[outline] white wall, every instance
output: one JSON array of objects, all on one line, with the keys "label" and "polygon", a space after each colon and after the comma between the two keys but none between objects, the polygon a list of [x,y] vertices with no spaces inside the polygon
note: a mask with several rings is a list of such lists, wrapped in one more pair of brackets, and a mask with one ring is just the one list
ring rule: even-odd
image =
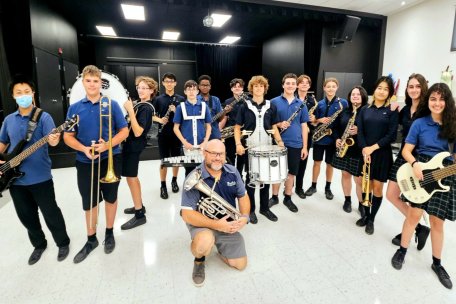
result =
[{"label": "white wall", "polygon": [[383,76],[391,72],[395,79],[400,78],[401,82],[398,92],[399,99],[404,96],[406,82],[410,74],[415,73],[421,73],[428,80],[430,85],[440,81],[441,72],[449,65],[455,76],[452,85],[453,95],[456,95],[456,51],[450,52],[451,42],[456,6],[456,0],[430,0],[412,7],[409,9],[393,15],[388,16],[384,55]]}]

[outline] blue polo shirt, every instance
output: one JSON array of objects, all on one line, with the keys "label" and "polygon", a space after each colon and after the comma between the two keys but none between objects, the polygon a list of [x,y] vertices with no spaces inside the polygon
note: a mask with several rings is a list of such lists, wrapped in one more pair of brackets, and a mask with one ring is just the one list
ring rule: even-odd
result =
[{"label": "blue polo shirt", "polygon": [[[79,124],[70,132],[76,132],[76,137],[79,142],[85,146],[91,146],[91,141],[93,140],[97,142],[100,136],[100,106],[99,102],[93,103],[86,98],[85,98],[71,105],[68,110],[67,119],[77,114],[79,117]],[[124,117],[124,115],[117,101],[111,100],[112,120],[112,138],[118,133],[120,129],[127,127],[127,123]],[[102,138],[107,142],[109,138],[109,121],[108,117],[102,117]],[[77,151],[76,160],[85,163],[91,163],[91,160],[87,158],[83,152]],[[120,144],[113,148],[113,154],[117,154],[121,152]],[[109,114],[109,107],[102,107],[102,114]],[[108,157],[108,151],[106,151],[101,154],[101,158],[104,159]]]},{"label": "blue polo shirt", "polygon": [[[241,198],[247,193],[241,177],[238,171],[233,165],[225,164],[222,169],[222,174],[219,181],[213,190],[234,207],[236,208],[236,198]],[[197,210],[197,204],[201,196],[201,192],[194,188],[187,191],[184,190],[182,194],[181,207],[182,209]],[[201,177],[206,184],[212,189],[215,181],[214,177],[210,176],[203,162],[203,164],[198,165],[195,170],[201,170]],[[190,172],[189,176],[191,176]]]},{"label": "blue polo shirt", "polygon": [[448,140],[440,137],[439,134],[441,130],[441,127],[438,123],[433,121],[431,115],[429,115],[424,117],[416,119],[412,124],[405,140],[405,142],[414,145],[416,150],[418,154],[423,154],[432,157],[441,152],[449,151]]},{"label": "blue polo shirt", "polygon": [[[190,119],[184,120],[182,109],[182,102],[176,109],[173,122],[180,125],[180,130],[184,138],[191,144],[193,144],[193,133],[192,120]],[[207,123],[211,123],[211,116],[210,111],[208,106],[206,106],[206,111],[204,119],[197,119],[197,145],[201,144],[204,140],[205,134],[206,134],[205,125]],[[197,98],[197,102],[193,105],[187,99],[184,103],[186,110],[188,116],[200,116],[202,111],[202,101]]]},{"label": "blue polo shirt", "polygon": [[[25,175],[14,181],[13,185],[27,186],[37,184],[52,179],[51,170],[51,161],[48,152],[48,144],[45,144],[28,157],[22,161],[19,168]],[[6,117],[0,131],[0,141],[4,144],[10,144],[6,152],[8,153],[12,151],[21,140],[25,139],[28,126],[29,116],[23,116],[17,111]],[[50,133],[55,126],[51,116],[43,111],[30,141],[24,146],[24,150],[36,142]]]},{"label": "blue polo shirt", "polygon": [[[218,97],[210,95],[209,99],[206,103],[210,108],[211,117],[213,117],[217,114],[223,111],[220,100]],[[221,139],[221,134],[219,126],[219,121],[215,121],[211,123],[211,134],[209,139]],[[197,99],[202,100],[200,101],[205,101],[203,96],[201,95],[197,95]]]},{"label": "blue polo shirt", "polygon": [[[348,101],[342,98],[339,99],[336,95],[330,102],[326,97],[318,102],[317,108],[316,108],[314,113],[316,119],[327,117],[331,117],[334,113],[340,109],[339,100],[343,108],[348,108]],[[320,140],[313,143],[320,145],[330,145],[335,142],[333,136],[325,136]],[[334,122],[329,126],[332,130]]]},{"label": "blue polo shirt", "polygon": [[[304,107],[290,124],[291,126],[281,133],[281,137],[286,147],[297,148],[303,148],[302,129],[301,124],[309,122],[309,117],[308,112],[306,107]],[[281,95],[277,97],[272,99],[271,102],[277,109],[277,121],[280,122],[288,120],[291,116],[301,105],[302,101],[295,97],[293,101],[289,104],[286,98]]]}]

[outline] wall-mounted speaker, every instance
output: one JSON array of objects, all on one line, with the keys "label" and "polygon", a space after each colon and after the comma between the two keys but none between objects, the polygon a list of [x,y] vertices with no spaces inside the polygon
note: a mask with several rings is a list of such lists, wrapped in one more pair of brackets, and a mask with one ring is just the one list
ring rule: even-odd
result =
[{"label": "wall-mounted speaker", "polygon": [[354,16],[346,15],[342,29],[339,32],[337,37],[336,40],[348,41],[352,41],[354,34],[355,34],[359,24],[361,20],[361,18]]}]

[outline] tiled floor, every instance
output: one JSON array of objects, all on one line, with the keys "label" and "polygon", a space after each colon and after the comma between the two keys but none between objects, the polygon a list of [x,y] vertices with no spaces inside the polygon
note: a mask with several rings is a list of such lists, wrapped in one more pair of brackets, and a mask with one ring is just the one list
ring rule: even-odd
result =
[{"label": "tiled floor", "polygon": [[[33,249],[7,195],[0,200],[0,303],[374,303],[456,303],[456,290],[449,291],[442,286],[431,269],[431,242],[419,253],[414,243],[410,246],[403,269],[399,272],[391,267],[390,260],[396,249],[391,243],[391,238],[400,232],[403,218],[386,200],[377,215],[374,235],[370,236],[354,224],[358,217],[356,210],[349,214],[342,211],[342,194],[339,171],[335,173],[332,189],[336,198],[329,202],[323,195],[324,177],[320,177],[319,192],[303,201],[294,194],[293,199],[300,209],[297,214],[292,213],[282,204],[272,208],[280,220],[274,224],[258,213],[258,225],[249,225],[243,230],[249,258],[249,266],[241,272],[228,268],[214,252],[206,260],[206,284],[200,288],[194,287],[191,278],[193,259],[189,250],[190,236],[179,214],[180,193],[171,194],[168,200],[159,199],[158,161],[146,161],[140,163],[140,177],[143,187],[143,196],[147,210],[147,224],[128,231],[120,231],[120,225],[130,218],[121,211],[130,205],[131,199],[125,180],[121,184],[119,194],[119,210],[115,224],[116,250],[110,255],[104,254],[101,244],[85,261],[77,265],[72,262],[73,257],[86,241],[84,219],[76,183],[76,172],[74,168],[53,170],[57,198],[64,215],[71,240],[71,255],[63,262],[56,262],[57,251],[48,230],[44,228],[49,245],[41,260],[33,266],[26,265],[28,258]],[[456,284],[456,224],[447,221],[443,259],[443,264]],[[99,241],[104,239],[104,213],[100,212],[102,219],[98,229]],[[310,170],[305,177],[305,188],[310,184]],[[183,169],[179,177],[179,184],[183,182]]]}]

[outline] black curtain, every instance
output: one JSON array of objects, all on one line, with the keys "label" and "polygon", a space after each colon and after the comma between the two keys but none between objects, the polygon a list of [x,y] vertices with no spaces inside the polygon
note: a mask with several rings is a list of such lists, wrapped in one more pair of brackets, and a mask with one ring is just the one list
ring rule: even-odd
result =
[{"label": "black curtain", "polygon": [[3,11],[0,5],[0,125],[2,124],[4,119],[6,115],[14,111],[14,103],[12,102],[12,98],[10,94],[8,86],[11,80],[9,67],[6,55],[4,42],[3,35],[3,26],[2,22],[4,14],[4,9]]},{"label": "black curtain", "polygon": [[321,50],[322,42],[322,34],[323,26],[321,22],[317,21],[306,22],[305,30],[304,57],[304,69],[306,74],[311,77],[312,81],[312,85],[311,90],[315,91],[316,95],[321,93],[321,89],[317,84],[320,65]]},{"label": "black curtain", "polygon": [[261,60],[262,52],[260,47],[221,46],[217,45],[196,45],[197,74],[198,76],[206,74],[212,77],[212,85],[211,94],[220,98],[222,102],[226,99],[232,96],[229,85],[230,80],[234,78],[242,78],[246,83],[245,89],[247,89],[247,84],[252,76],[261,74]]}]

